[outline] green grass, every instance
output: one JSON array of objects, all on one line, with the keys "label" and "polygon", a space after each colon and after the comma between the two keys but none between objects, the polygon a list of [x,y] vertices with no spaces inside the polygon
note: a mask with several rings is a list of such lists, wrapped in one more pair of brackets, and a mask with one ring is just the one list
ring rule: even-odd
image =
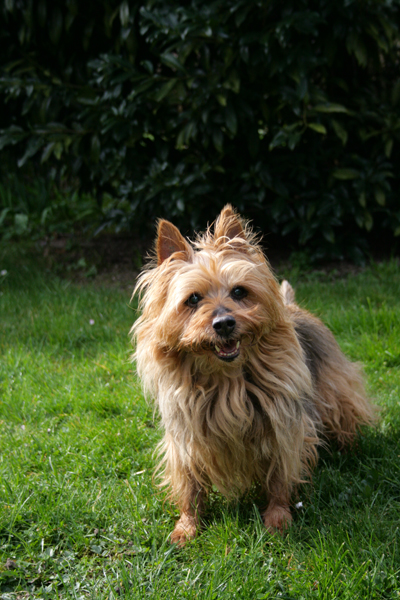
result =
[{"label": "green grass", "polygon": [[80,287],[58,278],[8,250],[0,251],[0,289],[0,599],[44,598],[81,599],[138,598],[267,599],[400,599],[399,505],[400,493],[400,268],[395,261],[373,266],[344,279],[321,274],[289,273],[302,304],[322,317],[335,333],[343,349],[353,359],[364,363],[371,395],[382,408],[378,429],[365,431],[354,452],[323,451],[312,485],[305,485],[299,492],[303,507],[295,512],[294,525],[285,537],[269,536],[261,525],[255,493],[237,504],[228,504],[216,494],[206,509],[204,533],[182,550],[169,545],[168,537],[177,516],[175,508],[163,503],[152,483],[153,451],[159,437],[150,406],[144,401],[129,358],[130,348],[128,332],[135,315],[126,293],[115,289],[98,289],[94,283]]}]

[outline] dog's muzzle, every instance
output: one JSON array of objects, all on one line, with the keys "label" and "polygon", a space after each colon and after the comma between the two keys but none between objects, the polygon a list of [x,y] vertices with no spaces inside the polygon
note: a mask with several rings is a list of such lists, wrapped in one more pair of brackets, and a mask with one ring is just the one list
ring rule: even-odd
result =
[{"label": "dog's muzzle", "polygon": [[235,330],[236,326],[236,319],[231,315],[226,315],[217,316],[212,320],[212,325],[220,340],[214,344],[214,352],[219,359],[229,362],[234,360],[240,353],[240,341],[232,339],[231,337]]}]

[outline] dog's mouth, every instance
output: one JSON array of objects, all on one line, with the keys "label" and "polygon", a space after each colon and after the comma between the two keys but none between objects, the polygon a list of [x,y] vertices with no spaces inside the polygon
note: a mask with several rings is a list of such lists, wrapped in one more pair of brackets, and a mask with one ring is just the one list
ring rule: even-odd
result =
[{"label": "dog's mouth", "polygon": [[214,353],[218,358],[227,362],[231,362],[232,361],[239,356],[240,352],[240,340],[229,340],[224,342],[220,341],[214,344]]}]

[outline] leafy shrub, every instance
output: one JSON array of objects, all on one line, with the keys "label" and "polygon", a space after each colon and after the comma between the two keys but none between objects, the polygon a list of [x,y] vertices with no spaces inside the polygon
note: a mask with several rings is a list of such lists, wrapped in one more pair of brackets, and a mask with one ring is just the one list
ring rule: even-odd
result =
[{"label": "leafy shrub", "polygon": [[370,231],[389,236],[400,235],[399,176],[395,166],[400,158],[399,0],[297,0],[279,1],[218,0],[214,2],[153,0],[131,3],[112,0],[58,3],[42,0],[38,3],[8,0],[2,10],[1,36],[3,55],[0,88],[5,105],[0,150],[15,153],[20,167],[34,160],[60,177],[74,178],[84,190],[107,191],[114,199],[103,223],[143,230],[159,216],[170,218],[184,227],[204,225],[226,201],[230,201],[265,230],[287,236],[313,251],[314,256],[340,256],[345,251],[357,251]]},{"label": "leafy shrub", "polygon": [[72,232],[85,231],[95,232],[103,220],[103,213],[92,196],[69,190],[61,190],[50,181],[46,181],[43,177],[18,179],[14,174],[8,174],[0,184],[0,237],[6,240],[16,237],[27,237],[34,239],[55,233],[67,234]]}]

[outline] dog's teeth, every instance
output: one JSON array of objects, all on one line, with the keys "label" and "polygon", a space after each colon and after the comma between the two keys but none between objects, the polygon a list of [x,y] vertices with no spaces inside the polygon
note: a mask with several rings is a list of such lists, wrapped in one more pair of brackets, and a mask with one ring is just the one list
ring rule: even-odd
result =
[{"label": "dog's teeth", "polygon": [[216,345],[215,344],[215,348],[217,352],[220,352],[220,348]]},{"label": "dog's teeth", "polygon": [[238,341],[236,345],[236,349],[238,349],[240,345],[240,341]]}]

